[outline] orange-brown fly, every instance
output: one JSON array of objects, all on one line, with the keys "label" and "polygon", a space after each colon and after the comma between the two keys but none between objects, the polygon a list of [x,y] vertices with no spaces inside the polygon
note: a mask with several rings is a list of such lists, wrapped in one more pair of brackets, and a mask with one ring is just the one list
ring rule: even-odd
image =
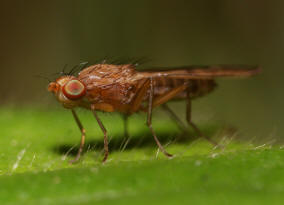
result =
[{"label": "orange-brown fly", "polygon": [[70,73],[60,77],[53,82],[49,83],[48,90],[54,94],[57,99],[65,108],[70,109],[81,132],[81,143],[76,157],[72,162],[78,161],[82,152],[85,141],[85,131],[74,109],[77,107],[82,107],[91,110],[104,135],[104,155],[103,162],[106,162],[109,152],[107,131],[98,116],[96,111],[115,112],[121,112],[127,116],[140,111],[147,112],[147,124],[159,148],[167,157],[173,156],[167,152],[159,141],[152,127],[152,109],[161,105],[173,118],[178,119],[174,112],[165,104],[169,101],[174,100],[186,100],[187,104],[187,112],[186,118],[188,125],[192,127],[200,137],[204,137],[212,143],[217,144],[202,133],[191,120],[191,100],[209,93],[214,90],[216,84],[214,79],[218,77],[247,77],[252,76],[260,72],[260,68],[256,66],[230,65],[204,66],[191,66],[169,70],[157,70],[137,71],[134,64],[115,65],[102,63],[90,66],[84,69],[76,77]]}]

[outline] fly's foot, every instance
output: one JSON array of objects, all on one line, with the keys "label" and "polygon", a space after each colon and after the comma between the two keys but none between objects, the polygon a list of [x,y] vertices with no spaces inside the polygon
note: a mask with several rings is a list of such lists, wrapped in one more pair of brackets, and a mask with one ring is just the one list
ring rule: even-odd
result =
[{"label": "fly's foot", "polygon": [[78,156],[76,156],[75,159],[71,160],[69,160],[69,163],[72,164],[78,163],[80,159],[80,155]]}]

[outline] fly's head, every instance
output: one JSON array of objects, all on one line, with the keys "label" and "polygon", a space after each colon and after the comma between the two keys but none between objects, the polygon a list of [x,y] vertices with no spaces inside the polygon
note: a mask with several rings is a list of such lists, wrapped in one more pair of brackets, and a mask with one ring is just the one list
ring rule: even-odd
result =
[{"label": "fly's head", "polygon": [[63,76],[48,84],[48,91],[53,93],[59,102],[66,108],[72,108],[78,106],[83,98],[86,94],[86,88],[84,84],[74,76]]}]

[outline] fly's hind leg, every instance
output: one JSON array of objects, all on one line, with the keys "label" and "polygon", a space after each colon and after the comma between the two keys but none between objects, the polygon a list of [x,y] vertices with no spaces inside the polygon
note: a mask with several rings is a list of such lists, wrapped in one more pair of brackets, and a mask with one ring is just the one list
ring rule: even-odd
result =
[{"label": "fly's hind leg", "polygon": [[161,106],[166,113],[167,111],[167,113],[170,117],[175,122],[178,127],[183,133],[184,134],[188,134],[188,128],[184,123],[174,112],[166,103],[164,104],[161,105]]},{"label": "fly's hind leg", "polygon": [[72,110],[72,114],[81,132],[81,140],[79,149],[77,154],[74,160],[71,160],[70,163],[72,163],[76,162],[80,159],[81,153],[82,153],[85,142],[85,130],[82,125],[82,124],[79,119],[75,111],[75,110],[72,109],[71,112]]},{"label": "fly's hind leg", "polygon": [[198,135],[200,137],[202,137],[209,141],[210,143],[216,147],[224,148],[223,147],[223,146],[218,144],[218,143],[213,140],[207,136],[203,134],[199,128],[192,122],[191,117],[191,100],[189,92],[187,92],[187,97],[186,114],[186,119],[188,123],[189,127],[190,125]]},{"label": "fly's hind leg", "polygon": [[168,153],[164,148],[157,137],[152,127],[152,116],[153,100],[153,90],[154,92],[153,84],[153,80],[151,77],[150,82],[150,89],[148,105],[147,120],[147,125],[152,133],[153,136],[155,141],[159,148],[163,153],[165,155],[168,157],[172,157],[173,155]]}]

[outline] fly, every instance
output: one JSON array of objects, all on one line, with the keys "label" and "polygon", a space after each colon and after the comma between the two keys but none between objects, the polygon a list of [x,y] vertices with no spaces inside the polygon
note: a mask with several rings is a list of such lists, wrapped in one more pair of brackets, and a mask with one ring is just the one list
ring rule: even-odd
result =
[{"label": "fly", "polygon": [[192,127],[199,136],[205,138],[216,146],[218,144],[206,136],[205,136],[191,120],[191,101],[196,98],[203,96],[213,91],[216,86],[214,78],[221,77],[249,77],[258,74],[261,69],[257,66],[233,65],[199,66],[190,66],[172,69],[155,69],[143,71],[137,71],[134,64],[130,64],[119,65],[102,63],[90,66],[84,69],[75,77],[70,73],[60,77],[53,82],[49,83],[48,90],[54,94],[57,99],[65,108],[70,109],[77,124],[81,132],[81,142],[76,158],[70,162],[78,161],[82,153],[85,141],[85,130],[75,111],[76,107],[86,108],[92,112],[98,124],[104,135],[104,152],[103,163],[107,160],[109,153],[107,131],[97,114],[97,111],[114,112],[119,112],[127,116],[137,112],[147,112],[147,125],[150,130],[159,149],[168,157],[174,156],[167,152],[157,137],[152,126],[152,110],[157,107],[160,106],[170,114],[175,120],[180,122],[177,116],[167,105],[166,103],[173,100],[184,100],[187,102],[186,111],[186,118],[188,125]]}]

